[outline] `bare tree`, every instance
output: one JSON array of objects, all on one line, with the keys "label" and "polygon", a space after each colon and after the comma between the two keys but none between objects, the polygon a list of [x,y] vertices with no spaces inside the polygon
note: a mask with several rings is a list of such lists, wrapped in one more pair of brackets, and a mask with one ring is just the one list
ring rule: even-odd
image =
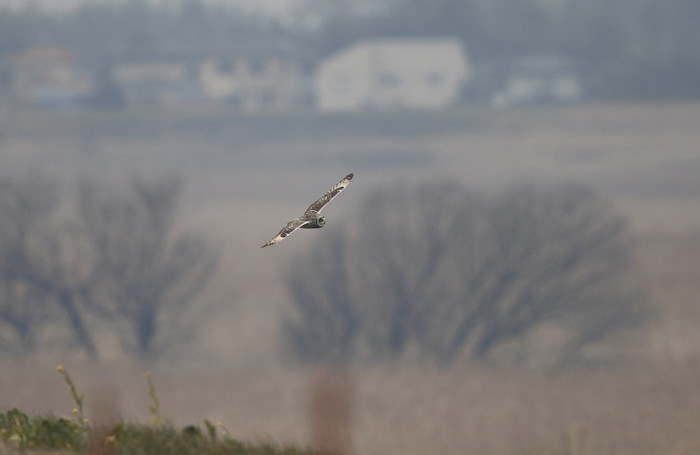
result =
[{"label": "bare tree", "polygon": [[[41,174],[33,174],[20,178],[5,177],[0,180],[0,318],[3,326],[0,344],[3,350],[23,354],[32,350],[45,340],[45,331],[65,324],[71,343],[82,348],[91,359],[97,357],[97,348],[85,321],[81,306],[85,283],[79,280],[80,268],[67,267],[68,263],[64,261],[70,235],[66,225],[57,219],[56,210],[59,200],[54,183]],[[71,250],[77,253],[74,244]]]},{"label": "bare tree", "polygon": [[296,259],[306,267],[292,269],[290,286],[299,317],[286,324],[295,352],[305,359],[377,359],[397,357],[412,347],[444,364],[461,359],[485,359],[506,342],[526,336],[547,322],[567,328],[570,338],[560,351],[563,359],[572,359],[586,345],[601,339],[643,313],[643,300],[628,291],[632,245],[625,222],[607,203],[587,188],[569,184],[547,189],[523,185],[496,196],[486,197],[466,190],[452,182],[412,188],[405,187],[378,191],[369,198],[356,225],[340,229],[306,257]]},{"label": "bare tree", "polygon": [[50,317],[46,294],[42,288],[33,285],[37,280],[35,265],[37,261],[35,244],[42,228],[53,212],[56,202],[48,185],[37,185],[12,178],[2,178],[0,184],[0,252],[0,346],[3,350],[21,354],[28,352],[38,343],[41,329],[47,324]]},{"label": "bare tree", "polygon": [[177,233],[176,228],[178,202],[183,185],[181,179],[172,176],[155,181],[133,178],[129,194],[120,195],[99,190],[94,183],[85,183],[80,190],[80,216],[93,253],[95,286],[90,290],[91,309],[111,321],[118,327],[123,346],[128,351],[143,357],[161,354],[169,343],[184,336],[187,322],[185,312],[195,304],[193,297],[201,290],[214,269],[216,253],[202,236],[190,233]]},{"label": "bare tree", "polygon": [[58,210],[60,199],[55,185],[43,175],[32,175],[25,178],[0,178],[0,350],[18,354],[26,354],[46,344],[67,341],[83,350],[90,360],[98,357],[98,344],[91,321],[100,320],[115,329],[127,351],[143,356],[159,354],[173,341],[190,335],[193,316],[185,310],[194,308],[194,298],[206,282],[215,265],[216,255],[202,235],[178,232],[177,208],[183,181],[174,177],[153,181],[134,178],[129,193],[109,192],[90,183],[83,184],[79,193],[78,211]]}]

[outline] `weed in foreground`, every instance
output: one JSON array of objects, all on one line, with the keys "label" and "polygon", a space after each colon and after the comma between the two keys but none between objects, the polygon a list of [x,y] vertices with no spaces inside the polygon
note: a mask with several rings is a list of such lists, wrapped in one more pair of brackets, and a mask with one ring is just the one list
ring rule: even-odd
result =
[{"label": "weed in foreground", "polygon": [[160,401],[156,394],[155,387],[153,381],[151,372],[146,372],[145,376],[147,381],[148,387],[148,396],[152,399],[153,405],[149,407],[149,410],[153,416],[150,420],[150,423],[154,425],[159,425],[163,423],[163,420],[160,413]]},{"label": "weed in foreground", "polygon": [[0,409],[0,454],[13,454],[31,451],[58,451],[77,454],[88,453],[128,455],[146,455],[150,454],[171,455],[312,455],[312,451],[270,443],[246,443],[233,438],[222,424],[204,420],[204,429],[197,425],[190,425],[179,431],[161,417],[160,401],[157,397],[151,374],[146,374],[149,389],[148,394],[153,402],[149,409],[153,415],[149,424],[121,423],[108,427],[92,425],[83,415],[84,396],[78,392],[69,374],[60,364],[56,369],[64,377],[76,406],[72,412],[74,418],[49,416],[29,416],[17,409],[7,410]]},{"label": "weed in foreground", "polygon": [[40,416],[30,417],[16,409],[6,411],[0,410],[0,454],[13,453],[21,453],[38,450],[47,451],[60,451],[64,453],[85,453],[87,448],[90,453],[115,453],[121,455],[145,455],[149,454],[168,455],[312,455],[310,451],[290,446],[283,446],[271,443],[246,443],[227,436],[218,437],[216,424],[207,423],[204,431],[198,426],[189,426],[181,431],[166,423],[156,426],[148,424],[122,423],[116,425],[105,433],[105,428],[94,428],[81,425],[69,418],[63,417]]},{"label": "weed in foreground", "polygon": [[115,432],[115,439],[119,455],[136,455],[156,453],[160,455],[188,455],[192,454],[203,455],[306,455],[311,452],[292,447],[287,447],[269,443],[255,444],[246,443],[229,437],[218,438],[215,431],[216,427],[210,423],[204,432],[199,426],[189,426],[180,431],[167,424],[156,427],[151,425],[139,425],[129,424],[119,425]]},{"label": "weed in foreground", "polygon": [[4,453],[6,448],[21,451],[37,449],[45,449],[82,451],[85,445],[87,430],[85,426],[65,417],[39,416],[29,416],[15,408],[7,411],[0,409],[0,453]]},{"label": "weed in foreground", "polygon": [[72,413],[77,421],[80,425],[84,425],[88,422],[83,413],[83,407],[84,395],[79,394],[70,376],[61,364],[56,367],[56,371],[63,376],[67,384],[68,384],[71,396],[76,404],[76,408],[72,409]]}]

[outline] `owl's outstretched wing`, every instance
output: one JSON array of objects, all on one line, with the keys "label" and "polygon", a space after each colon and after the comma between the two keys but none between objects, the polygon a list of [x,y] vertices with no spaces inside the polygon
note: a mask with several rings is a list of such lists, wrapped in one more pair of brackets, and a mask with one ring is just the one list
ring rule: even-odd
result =
[{"label": "owl's outstretched wing", "polygon": [[263,248],[274,244],[282,240],[305,224],[306,224],[310,221],[301,217],[302,218],[297,218],[288,222],[286,226],[280,230],[278,234],[260,248]]},{"label": "owl's outstretched wing", "polygon": [[343,190],[348,186],[353,177],[353,172],[344,177],[341,181],[328,191],[320,198],[314,202],[306,209],[305,213],[312,211],[320,212],[323,208],[326,205]]}]

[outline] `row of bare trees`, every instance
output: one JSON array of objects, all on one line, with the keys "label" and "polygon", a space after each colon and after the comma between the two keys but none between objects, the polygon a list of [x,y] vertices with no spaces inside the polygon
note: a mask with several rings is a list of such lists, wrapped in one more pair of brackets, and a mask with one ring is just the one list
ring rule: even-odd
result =
[{"label": "row of bare trees", "polygon": [[22,355],[48,345],[65,344],[80,347],[91,360],[99,357],[99,337],[108,331],[118,338],[125,352],[144,357],[161,355],[169,344],[186,332],[195,298],[216,266],[216,255],[203,236],[178,231],[178,208],[183,182],[174,176],[151,180],[135,177],[128,188],[108,189],[86,180],[77,189],[75,198],[62,197],[57,184],[41,174],[23,178],[8,177],[0,178],[0,350]]},{"label": "row of bare trees", "polygon": [[568,183],[546,188],[523,184],[497,195],[486,196],[466,189],[455,183],[440,183],[416,187],[400,186],[380,190],[370,196],[355,219],[337,227],[311,251],[296,259],[289,281],[297,313],[286,325],[292,350],[303,360],[370,361],[390,359],[417,351],[443,365],[466,360],[486,360],[507,343],[523,339],[546,326],[556,327],[566,336],[558,338],[553,363],[574,361],[584,348],[644,319],[646,305],[634,278],[632,259],[633,245],[627,224],[608,202],[588,188]]}]

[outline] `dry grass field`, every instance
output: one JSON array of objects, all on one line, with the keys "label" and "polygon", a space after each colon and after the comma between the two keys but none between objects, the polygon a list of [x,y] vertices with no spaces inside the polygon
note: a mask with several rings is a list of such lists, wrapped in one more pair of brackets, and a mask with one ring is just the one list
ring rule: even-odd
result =
[{"label": "dry grass field", "polygon": [[136,172],[147,175],[178,171],[188,183],[183,209],[187,226],[207,233],[223,253],[221,266],[202,299],[219,309],[198,337],[173,348],[172,354],[155,364],[129,360],[106,348],[101,362],[93,365],[65,351],[46,352],[24,359],[0,356],[0,408],[17,406],[28,412],[68,413],[71,400],[53,368],[64,363],[87,396],[87,410],[95,415],[117,413],[127,420],[148,418],[144,372],[152,369],[165,415],[181,425],[206,418],[224,423],[236,437],[306,444],[313,439],[310,400],[318,383],[319,371],[301,368],[284,358],[278,326],[290,310],[285,271],[298,251],[312,246],[311,238],[327,231],[296,233],[293,240],[261,251],[259,247],[285,222],[349,171],[355,171],[353,184],[327,212],[329,230],[348,213],[356,213],[366,192],[388,182],[451,178],[480,191],[497,191],[515,182],[573,180],[594,186],[629,217],[638,240],[638,265],[647,285],[655,316],[641,337],[618,347],[627,360],[612,364],[583,366],[557,372],[502,366],[461,366],[439,370],[428,364],[409,361],[345,371],[339,393],[352,409],[351,419],[342,420],[352,452],[359,454],[629,455],[700,454],[700,203],[700,104],[605,105],[523,110],[324,117],[309,114],[250,118],[224,112],[108,113],[97,116],[80,113],[0,113],[0,170],[21,175],[41,170],[70,190],[75,179],[88,175],[110,184]]}]

